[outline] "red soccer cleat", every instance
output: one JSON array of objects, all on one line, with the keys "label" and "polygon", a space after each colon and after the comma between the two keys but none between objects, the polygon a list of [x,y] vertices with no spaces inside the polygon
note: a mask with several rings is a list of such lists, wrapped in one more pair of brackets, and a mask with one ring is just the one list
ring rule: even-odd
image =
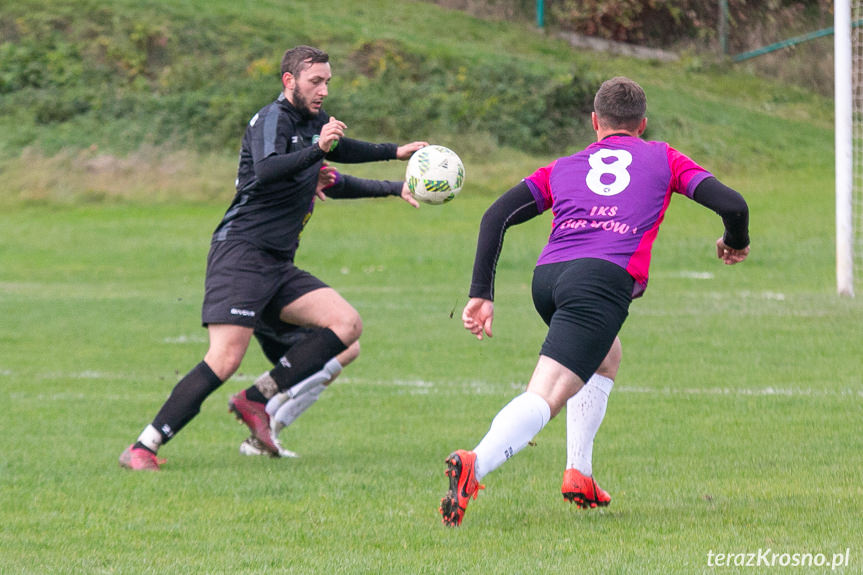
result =
[{"label": "red soccer cleat", "polygon": [[160,465],[164,464],[166,460],[158,458],[155,454],[146,449],[140,448],[135,448],[134,445],[130,445],[122,453],[119,458],[119,462],[120,466],[131,470],[140,471],[160,471]]},{"label": "red soccer cleat", "polygon": [[246,389],[231,397],[229,401],[229,410],[234,413],[237,419],[245,423],[252,433],[253,437],[259,440],[262,447],[271,455],[275,457],[279,456],[279,451],[278,447],[273,440],[270,429],[270,418],[265,409],[265,404],[251,401],[246,398]]},{"label": "red soccer cleat", "polygon": [[565,470],[561,492],[565,500],[575,504],[579,507],[584,509],[589,508],[604,507],[609,505],[611,501],[610,495],[597,485],[592,476],[586,476],[574,468],[570,468]]},{"label": "red soccer cleat", "polygon": [[479,490],[484,489],[484,485],[479,484],[475,475],[475,465],[476,455],[473,451],[457,450],[449,455],[446,460],[447,467],[446,474],[449,478],[449,490],[441,502],[439,510],[444,524],[451,527],[455,527],[460,525],[464,516],[470,498],[476,499]]}]

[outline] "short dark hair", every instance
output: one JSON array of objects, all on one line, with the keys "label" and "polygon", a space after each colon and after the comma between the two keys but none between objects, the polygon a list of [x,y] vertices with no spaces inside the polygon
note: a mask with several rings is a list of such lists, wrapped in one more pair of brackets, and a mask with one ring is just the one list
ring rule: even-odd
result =
[{"label": "short dark hair", "polygon": [[604,81],[596,94],[594,100],[594,111],[600,124],[608,128],[614,129],[619,128],[632,130],[637,129],[639,124],[646,114],[647,105],[645,93],[638,83],[628,78],[620,76]]},{"label": "short dark hair", "polygon": [[294,77],[298,77],[300,73],[311,65],[317,63],[325,63],[329,62],[329,55],[325,52],[319,49],[309,46],[301,45],[287,50],[282,57],[281,66],[281,73],[282,77],[286,73],[291,73]]}]

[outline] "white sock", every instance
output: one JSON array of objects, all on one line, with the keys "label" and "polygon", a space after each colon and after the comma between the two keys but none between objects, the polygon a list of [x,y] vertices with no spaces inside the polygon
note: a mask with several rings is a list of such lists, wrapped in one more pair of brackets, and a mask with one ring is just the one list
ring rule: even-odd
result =
[{"label": "white sock", "polygon": [[327,387],[324,383],[319,383],[314,387],[309,389],[299,397],[291,398],[284,402],[278,409],[273,417],[273,431],[277,434],[284,428],[291,424],[305,411],[319,399],[320,395]]},{"label": "white sock", "polygon": [[567,401],[567,469],[574,468],[588,476],[592,476],[592,455],[594,439],[605,416],[609,395],[614,384],[613,380],[595,373],[580,391]]},{"label": "white sock", "polygon": [[154,452],[157,452],[162,443],[163,438],[160,432],[150,423],[142,432],[138,438],[137,441],[141,443]]},{"label": "white sock", "polygon": [[476,454],[475,473],[478,480],[501,465],[510,457],[524,448],[533,437],[537,435],[548,422],[551,416],[550,407],[542,397],[532,392],[524,392],[509,403],[495,416],[487,433],[474,450]]},{"label": "white sock", "polygon": [[277,394],[270,398],[266,406],[266,410],[270,417],[274,417],[282,405],[287,401],[293,397],[299,397],[310,390],[315,388],[319,385],[330,381],[334,378],[342,371],[343,367],[336,358],[332,358],[326,363],[322,369],[295,385],[289,390]]}]

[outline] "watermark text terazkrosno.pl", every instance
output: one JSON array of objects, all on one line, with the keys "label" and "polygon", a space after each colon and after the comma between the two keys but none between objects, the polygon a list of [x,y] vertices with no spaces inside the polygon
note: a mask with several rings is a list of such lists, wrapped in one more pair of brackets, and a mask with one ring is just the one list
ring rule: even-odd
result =
[{"label": "watermark text terazkrosno.pl", "polygon": [[770,548],[760,548],[756,551],[748,552],[717,552],[711,549],[707,554],[707,567],[821,567],[833,570],[849,566],[851,554],[849,548],[837,553],[807,552],[784,552],[776,551]]}]

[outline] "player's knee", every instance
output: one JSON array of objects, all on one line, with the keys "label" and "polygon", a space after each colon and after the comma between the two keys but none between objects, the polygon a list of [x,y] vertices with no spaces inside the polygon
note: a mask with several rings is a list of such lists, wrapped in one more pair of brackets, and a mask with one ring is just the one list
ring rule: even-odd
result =
[{"label": "player's knee", "polygon": [[223,381],[229,378],[238,370],[243,358],[243,354],[235,350],[216,350],[210,349],[204,359],[204,360],[215,374]]},{"label": "player's knee", "polygon": [[349,347],[358,340],[362,333],[363,325],[360,315],[355,311],[348,313],[341,316],[333,325],[329,326],[332,331]]},{"label": "player's knee", "polygon": [[363,324],[362,319],[359,314],[356,314],[351,323],[350,331],[351,335],[351,344],[352,344],[358,341],[362,333],[363,329]]}]

